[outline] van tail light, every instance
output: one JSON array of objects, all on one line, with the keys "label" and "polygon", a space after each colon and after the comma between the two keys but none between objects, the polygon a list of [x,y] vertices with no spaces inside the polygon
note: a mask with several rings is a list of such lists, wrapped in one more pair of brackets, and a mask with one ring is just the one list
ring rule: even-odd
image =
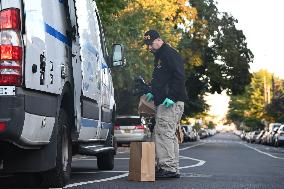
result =
[{"label": "van tail light", "polygon": [[10,29],[20,31],[21,26],[20,15],[20,10],[15,8],[10,8],[12,9],[6,9],[1,11],[0,14],[0,28],[1,30],[6,29]]},{"label": "van tail light", "polygon": [[5,131],[6,130],[6,126],[5,122],[0,122],[0,133]]},{"label": "van tail light", "polygon": [[138,129],[145,129],[143,125],[136,125],[135,128]]},{"label": "van tail light", "polygon": [[114,126],[114,130],[120,130],[120,125],[119,124],[115,124]]},{"label": "van tail light", "polygon": [[22,40],[20,28],[21,28],[20,9],[10,8],[12,9],[7,9],[0,11],[0,85],[8,85],[21,86],[22,82],[22,61],[23,57],[22,52],[23,52],[22,45]]}]

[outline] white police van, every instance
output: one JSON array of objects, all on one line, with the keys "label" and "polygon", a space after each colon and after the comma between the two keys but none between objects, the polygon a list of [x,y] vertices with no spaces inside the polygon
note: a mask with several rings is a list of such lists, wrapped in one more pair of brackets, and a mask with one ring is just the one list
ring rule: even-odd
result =
[{"label": "white police van", "polygon": [[107,52],[99,16],[95,1],[91,0],[0,0],[0,7],[0,174],[13,173],[34,173],[42,186],[61,187],[67,183],[70,176],[71,169],[72,155],[79,154],[97,156],[97,165],[99,169],[110,170],[114,168],[114,156],[116,152],[115,141],[113,135],[113,123],[115,119],[116,105],[114,99],[114,92],[110,68],[124,66],[123,46],[119,44],[113,45],[113,51],[110,57]]}]

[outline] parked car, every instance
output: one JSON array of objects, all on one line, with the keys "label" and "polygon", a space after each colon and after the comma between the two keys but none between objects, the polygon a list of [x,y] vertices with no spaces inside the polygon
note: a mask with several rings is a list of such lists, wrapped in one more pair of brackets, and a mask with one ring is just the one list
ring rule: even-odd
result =
[{"label": "parked car", "polygon": [[265,132],[265,130],[261,130],[259,134],[257,135],[255,139],[255,143],[260,144],[261,143],[261,139]]},{"label": "parked car", "polygon": [[208,133],[204,130],[202,129],[198,131],[199,138],[202,139],[207,137],[208,135]]},{"label": "parked car", "polygon": [[265,131],[262,137],[261,138],[261,142],[259,143],[263,144],[267,144],[269,133],[270,131],[267,129],[265,129]]},{"label": "parked car", "polygon": [[253,143],[255,142],[256,138],[260,133],[260,131],[253,131],[251,132],[250,133],[248,138],[248,142]]},{"label": "parked car", "polygon": [[144,118],[139,116],[133,115],[126,115],[124,116],[117,116],[114,128],[114,135],[116,138],[118,145],[124,143],[128,144],[133,141],[143,141],[147,140],[148,137],[150,132],[148,127],[146,126],[146,122]]},{"label": "parked car", "polygon": [[275,127],[270,133],[270,135],[268,137],[268,144],[270,145],[274,145],[275,135],[280,127]]},{"label": "parked car", "polygon": [[194,130],[192,125],[182,125],[181,127],[184,134],[184,139],[185,143],[187,141],[196,141],[198,139],[198,135],[195,129]]},{"label": "parked car", "polygon": [[284,125],[281,125],[276,133],[274,137],[274,146],[277,147],[283,145],[284,145]]},{"label": "parked car", "polygon": [[277,126],[278,128],[283,124],[281,123],[270,123],[269,126],[268,130],[269,129],[271,131],[273,131]]},{"label": "parked car", "polygon": [[270,123],[268,129],[263,136],[261,142],[263,144],[273,145],[273,137],[276,132],[276,130],[283,124],[279,123]]},{"label": "parked car", "polygon": [[209,136],[214,136],[216,133],[216,129],[208,129]]},{"label": "parked car", "polygon": [[246,132],[245,135],[244,140],[248,142],[250,142],[251,132]]},{"label": "parked car", "polygon": [[240,138],[243,140],[245,140],[246,134],[245,130],[244,132],[243,130],[241,134],[240,133]]}]

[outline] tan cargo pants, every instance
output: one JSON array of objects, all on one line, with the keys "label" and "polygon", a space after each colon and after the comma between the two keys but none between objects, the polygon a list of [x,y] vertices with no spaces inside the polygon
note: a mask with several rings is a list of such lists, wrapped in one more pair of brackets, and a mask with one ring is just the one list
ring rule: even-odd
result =
[{"label": "tan cargo pants", "polygon": [[156,118],[156,124],[154,128],[155,151],[156,153],[156,162],[157,168],[161,168],[165,170],[179,173],[179,147],[178,140],[175,134],[176,130],[179,125],[184,109],[184,102],[177,101],[173,106],[168,108],[161,104],[157,107]]}]

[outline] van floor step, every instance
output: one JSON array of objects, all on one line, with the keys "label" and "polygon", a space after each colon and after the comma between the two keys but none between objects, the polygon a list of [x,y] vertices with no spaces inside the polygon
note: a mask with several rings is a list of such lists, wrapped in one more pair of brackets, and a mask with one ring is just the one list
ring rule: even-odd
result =
[{"label": "van floor step", "polygon": [[88,145],[84,144],[85,145],[79,145],[78,149],[78,153],[82,155],[88,155],[95,156],[105,152],[111,151],[115,151],[115,148],[114,147],[110,147],[102,145],[90,145],[92,144]]}]

